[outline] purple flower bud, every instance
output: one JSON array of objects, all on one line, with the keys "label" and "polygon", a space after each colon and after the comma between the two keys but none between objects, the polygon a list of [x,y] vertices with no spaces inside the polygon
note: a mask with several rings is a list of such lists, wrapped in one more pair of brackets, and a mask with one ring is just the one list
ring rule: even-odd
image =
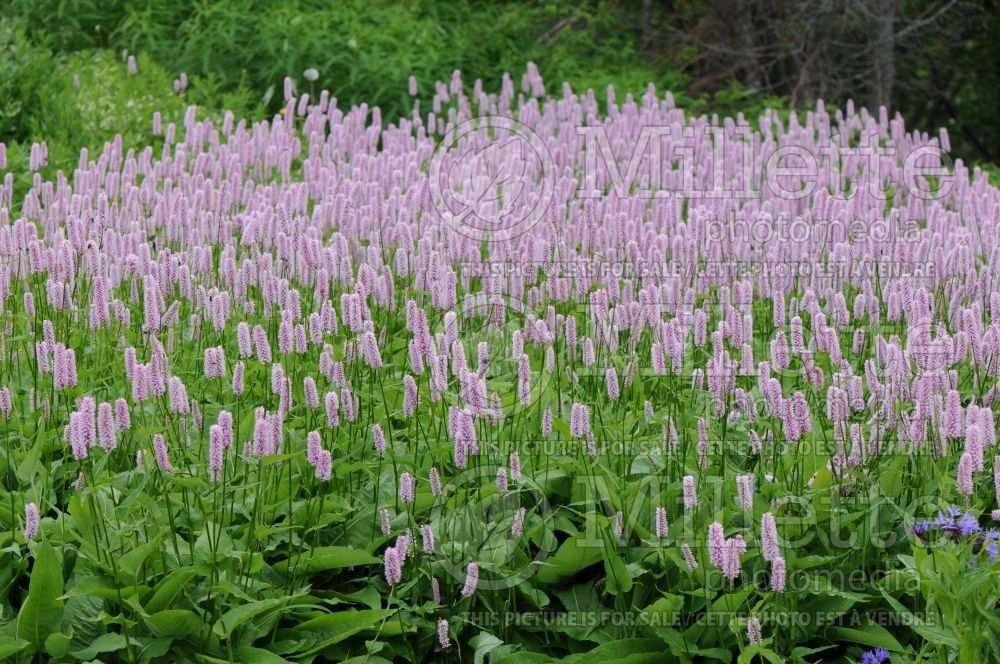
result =
[{"label": "purple flower bud", "polygon": [[407,374],[403,379],[404,390],[403,407],[404,416],[408,418],[413,416],[418,406],[418,390],[415,380],[412,376]]},{"label": "purple flower bud", "polygon": [[272,360],[271,350],[268,338],[266,332],[262,326],[258,324],[254,326],[252,333],[255,350],[258,361],[264,364],[270,364]]},{"label": "purple flower bud", "polygon": [[[449,629],[449,624],[447,620],[441,617],[438,621],[437,627],[439,643],[441,647],[446,649],[450,647],[451,644],[448,633]],[[415,95],[415,85],[411,85],[411,95]],[[410,81],[413,81],[412,76]]]},{"label": "purple flower bud", "polygon": [[399,483],[399,490],[400,500],[408,504],[414,502],[415,484],[413,477],[408,472],[404,472],[400,474]]},{"label": "purple flower bud", "polygon": [[314,377],[308,376],[304,378],[303,383],[304,399],[307,406],[311,408],[315,408],[319,407],[319,400],[318,391]]},{"label": "purple flower bud", "polygon": [[761,625],[759,619],[755,617],[748,618],[747,627],[747,632],[750,645],[761,645],[763,641],[761,633]]},{"label": "purple flower bud", "polygon": [[510,457],[510,479],[515,482],[519,482],[521,478],[521,466],[519,454],[517,451],[512,451]]},{"label": "purple flower bud", "polygon": [[687,567],[692,573],[698,569],[698,564],[689,545],[685,543],[681,545],[682,553]]},{"label": "purple flower bud", "polygon": [[179,414],[185,414],[190,412],[190,405],[185,387],[182,381],[176,376],[171,376],[167,381],[167,385],[171,412]]},{"label": "purple flower bud", "polygon": [[737,487],[740,503],[743,508],[749,510],[753,508],[753,496],[755,488],[755,477],[751,474],[737,474],[736,479]]},{"label": "purple flower bud", "polygon": [[332,454],[327,450],[321,450],[317,453],[315,467],[315,477],[322,481],[328,481],[332,474]]},{"label": "purple flower bud", "polygon": [[523,534],[524,521],[526,513],[526,508],[521,507],[516,511],[511,530],[511,535],[515,537],[519,537]]},{"label": "purple flower bud", "polygon": [[243,361],[238,361],[234,367],[231,385],[234,396],[242,396],[245,387],[244,382],[245,367]]},{"label": "purple flower bud", "polygon": [[541,431],[542,438],[548,438],[552,431],[553,421],[553,416],[551,408],[547,408],[542,412]]},{"label": "purple flower bud", "polygon": [[387,448],[386,440],[381,425],[375,422],[371,427],[372,435],[375,449],[380,456],[384,456]]},{"label": "purple flower bud", "polygon": [[477,563],[469,563],[467,567],[467,575],[461,593],[463,597],[470,598],[475,593],[479,578],[479,569]]},{"label": "purple flower bud", "polygon": [[655,517],[655,525],[656,537],[660,539],[665,538],[668,533],[668,525],[666,511],[664,507],[661,506],[656,508]]},{"label": "purple flower bud", "polygon": [[39,513],[36,504],[32,502],[25,505],[25,524],[24,535],[26,540],[33,540],[37,535],[39,528]]},{"label": "purple flower bud", "polygon": [[766,511],[761,518],[761,540],[762,554],[765,560],[773,561],[780,556],[778,536],[775,519],[772,513]]},{"label": "purple flower bud", "polygon": [[391,586],[401,582],[403,561],[405,557],[405,551],[400,552],[394,547],[388,547],[385,552],[384,561],[384,568],[386,580]]},{"label": "purple flower bud", "polygon": [[130,413],[127,401],[123,398],[120,398],[115,401],[115,411],[117,427],[119,431],[125,431],[131,429]]},{"label": "purple flower bud", "polygon": [[685,475],[682,480],[684,505],[686,509],[695,509],[698,505],[698,499],[696,491],[696,483],[693,475]]},{"label": "purple flower bud", "polygon": [[163,437],[160,433],[153,436],[153,444],[155,457],[158,465],[161,470],[166,473],[172,473],[174,469],[169,459],[166,445]]},{"label": "purple flower bud", "polygon": [[607,367],[605,376],[606,380],[607,394],[610,401],[617,401],[620,395],[618,381],[617,373],[614,366]]},{"label": "purple flower bud", "polygon": [[786,581],[786,566],[784,558],[779,556],[772,561],[771,586],[771,590],[775,592],[784,592]]},{"label": "purple flower bud", "polygon": [[334,392],[327,392],[324,399],[328,425],[332,427],[335,427],[339,425],[339,407],[337,394]]},{"label": "purple flower bud", "polygon": [[209,469],[213,482],[218,482],[223,465],[224,443],[224,437],[222,428],[217,424],[212,424],[209,429]]},{"label": "purple flower bud", "polygon": [[725,545],[726,538],[725,538],[723,526],[717,522],[713,522],[708,529],[708,539],[707,544],[709,552],[709,557],[712,565],[718,568],[722,567],[723,557],[723,549]]},{"label": "purple flower bud", "polygon": [[505,468],[501,467],[497,469],[496,480],[496,485],[498,489],[505,492],[508,488],[507,472]]},{"label": "purple flower bud", "polygon": [[427,524],[422,524],[420,528],[423,547],[423,552],[426,554],[434,554],[434,540],[431,526]]},{"label": "purple flower bud", "polygon": [[116,445],[116,437],[114,415],[111,403],[102,402],[98,409],[98,434],[100,445],[106,452],[115,449]]},{"label": "purple flower bud", "polygon": [[590,415],[588,407],[584,404],[578,402],[571,405],[571,411],[570,432],[573,437],[585,437],[590,431]]},{"label": "purple flower bud", "polygon": [[9,420],[12,409],[12,401],[9,389],[10,388],[4,387],[0,390],[0,416],[2,416],[5,421]]},{"label": "purple flower bud", "polygon": [[966,496],[970,496],[973,492],[973,459],[969,453],[963,453],[959,460],[957,476],[958,487],[959,493]]}]

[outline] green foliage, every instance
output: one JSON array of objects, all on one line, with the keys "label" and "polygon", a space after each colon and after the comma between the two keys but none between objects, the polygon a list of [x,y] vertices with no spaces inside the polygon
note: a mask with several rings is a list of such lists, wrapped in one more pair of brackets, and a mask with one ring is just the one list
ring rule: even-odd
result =
[{"label": "green foliage", "polygon": [[50,103],[53,99],[61,96],[68,81],[59,76],[59,62],[44,48],[34,43],[27,38],[19,24],[4,18],[0,18],[0,142],[22,140],[30,136],[51,136],[64,129],[72,114],[60,106]]},{"label": "green foliage", "polygon": [[601,90],[611,83],[623,90],[643,91],[647,82],[677,87],[684,82],[664,67],[645,65],[637,52],[634,35],[621,29],[628,17],[626,9],[608,0],[573,3],[561,0],[532,5],[460,1],[448,4],[423,0],[403,5],[394,2],[351,0],[333,3],[311,0],[193,2],[101,3],[101,12],[85,0],[67,1],[13,0],[14,14],[22,17],[35,39],[60,51],[103,46],[150,54],[154,61],[169,67],[172,74],[215,76],[226,90],[243,86],[260,92],[281,88],[283,77],[291,75],[305,92],[311,87],[300,77],[306,68],[316,68],[320,74],[314,89],[328,88],[345,106],[362,102],[380,106],[387,119],[408,113],[407,80],[411,74],[418,78],[428,99],[434,81],[448,77],[453,69],[461,69],[466,80],[482,79],[488,89],[497,89],[503,71],[520,72],[530,59],[541,63],[542,73],[549,81],[569,81],[574,87]]},{"label": "green foliage", "polygon": [[17,618],[17,636],[27,641],[38,650],[45,651],[49,637],[54,633],[62,619],[64,604],[61,598],[63,586],[62,567],[52,546],[46,542],[38,547],[31,571],[28,595],[23,604]]},{"label": "green foliage", "polygon": [[80,51],[56,57],[27,41],[13,22],[0,20],[0,69],[11,74],[0,77],[0,141],[7,144],[11,171],[17,175],[16,190],[23,191],[30,185],[29,156],[32,143],[45,141],[49,158],[40,173],[51,179],[58,169],[68,176],[76,169],[81,147],[87,147],[92,154],[119,135],[125,145],[159,145],[163,138],[153,134],[153,113],[160,113],[163,128],[172,123],[181,128],[187,106],[194,105],[199,116],[221,122],[226,110],[247,118],[260,115],[260,107],[243,88],[225,92],[213,76],[194,76],[184,93],[174,93],[172,76],[145,55],[138,56],[138,75],[129,75],[125,62],[111,51],[103,50]]}]

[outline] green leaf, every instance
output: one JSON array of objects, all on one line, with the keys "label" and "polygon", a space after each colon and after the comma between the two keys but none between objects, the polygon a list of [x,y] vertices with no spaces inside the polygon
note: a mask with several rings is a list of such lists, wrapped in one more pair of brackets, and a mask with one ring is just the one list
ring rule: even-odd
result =
[{"label": "green leaf", "polygon": [[312,644],[302,655],[314,654],[331,645],[338,643],[363,630],[378,624],[396,611],[383,609],[368,609],[359,611],[343,611],[327,614],[304,622],[295,627],[293,631],[298,633],[309,632],[317,638],[317,642]]},{"label": "green leaf", "polygon": [[138,654],[140,663],[145,664],[162,661],[160,658],[167,654],[174,639],[164,638],[158,638],[146,642],[142,647]]},{"label": "green leaf", "polygon": [[633,579],[625,564],[617,554],[613,552],[605,556],[604,564],[607,581],[607,592],[612,595],[617,595],[629,592],[633,586]]},{"label": "green leaf", "polygon": [[107,633],[102,635],[86,648],[69,653],[74,657],[81,660],[92,660],[102,653],[115,652],[127,647],[127,642],[124,636],[118,633]]},{"label": "green leaf", "polygon": [[483,664],[485,656],[504,642],[493,635],[486,632],[481,632],[471,639],[469,643],[474,649],[474,664]]},{"label": "green leaf", "polygon": [[0,636],[0,658],[7,658],[22,651],[31,645],[29,641],[8,636]]},{"label": "green leaf", "polygon": [[64,657],[68,649],[72,639],[71,635],[64,634],[60,632],[54,632],[47,637],[45,641],[45,650],[51,657],[60,658]]},{"label": "green leaf", "polygon": [[[118,591],[111,576],[94,575],[82,578],[60,598],[65,599],[84,597],[93,597],[107,600],[118,601]],[[122,588],[122,597],[127,597],[134,592],[132,587]]]},{"label": "green leaf", "polygon": [[664,661],[664,655],[661,641],[654,639],[640,639],[636,638],[613,641],[601,645],[586,653],[565,658],[564,661],[576,664],[613,664],[617,663],[642,664],[646,662],[653,664]]},{"label": "green leaf", "polygon": [[168,609],[149,616],[145,620],[154,636],[159,637],[184,638],[198,633],[203,624],[203,620],[190,610],[180,609]]},{"label": "green leaf", "polygon": [[158,584],[152,596],[143,608],[149,613],[157,613],[169,607],[186,583],[198,573],[193,567],[184,567],[172,571]]},{"label": "green leaf", "polygon": [[890,595],[884,588],[880,588],[880,592],[899,614],[907,626],[925,639],[933,643],[940,643],[955,648],[959,648],[959,640],[951,633],[936,625],[926,623],[920,618],[914,614],[895,598]]},{"label": "green leaf", "polygon": [[281,597],[256,601],[238,606],[226,612],[213,626],[213,632],[219,637],[224,639],[229,637],[233,631],[248,621],[264,613],[274,610],[287,604],[291,597]]},{"label": "green leaf", "polygon": [[264,649],[251,647],[242,647],[234,651],[236,661],[246,664],[287,664],[289,661],[276,654]]},{"label": "green leaf", "polygon": [[18,479],[22,485],[30,485],[32,480],[35,475],[41,468],[40,460],[42,452],[46,446],[37,440],[36,443],[30,447],[28,451],[16,466],[16,472]]},{"label": "green leaf", "polygon": [[683,596],[668,594],[654,602],[642,610],[639,617],[640,624],[663,640],[667,645],[674,656],[678,656],[690,649],[683,636],[674,626],[679,624],[679,620],[684,604]]},{"label": "green leaf", "polygon": [[578,640],[583,640],[588,638],[596,627],[590,620],[595,612],[600,613],[603,608],[600,603],[600,599],[592,582],[584,582],[564,591],[553,591],[565,608],[567,619],[564,624],[553,626],[554,631],[560,632]]},{"label": "green leaf", "polygon": [[534,652],[515,652],[507,655],[501,658],[496,664],[547,664],[553,662],[553,659],[543,654]]},{"label": "green leaf", "polygon": [[603,549],[599,546],[584,543],[582,535],[578,534],[570,537],[561,545],[554,555],[549,558],[539,570],[536,578],[540,583],[548,585],[556,584],[601,560],[603,556]]},{"label": "green leaf", "polygon": [[905,649],[883,626],[873,623],[860,628],[844,627],[831,627],[826,633],[834,642],[846,641],[878,648],[883,648],[894,651],[901,651]]},{"label": "green leaf", "polygon": [[49,635],[56,631],[61,623],[63,611],[63,602],[60,598],[63,588],[62,567],[52,546],[47,542],[43,542],[36,551],[34,564],[30,575],[28,596],[24,602],[18,616],[17,637],[27,640],[40,650],[44,649],[45,641]]},{"label": "green leaf", "polygon": [[123,585],[131,585],[137,581],[139,572],[145,560],[152,554],[160,549],[160,542],[163,535],[157,535],[149,542],[133,549],[119,558],[118,565],[120,571],[127,575],[125,580],[123,580]]},{"label": "green leaf", "polygon": [[104,603],[100,598],[89,596],[70,597],[66,602],[64,609],[63,622],[63,631],[72,634],[72,648],[77,649],[85,647],[106,631],[101,619],[104,612]]},{"label": "green leaf", "polygon": [[293,569],[298,573],[307,574],[311,573],[381,563],[379,559],[363,550],[340,546],[328,546],[314,548],[309,552],[292,558],[291,563],[287,560],[283,560],[273,565],[275,570],[283,574]]},{"label": "green leaf", "polygon": [[738,664],[749,664],[757,658],[763,658],[776,664],[782,664],[785,660],[775,652],[760,645],[750,645],[740,655],[738,659]]}]

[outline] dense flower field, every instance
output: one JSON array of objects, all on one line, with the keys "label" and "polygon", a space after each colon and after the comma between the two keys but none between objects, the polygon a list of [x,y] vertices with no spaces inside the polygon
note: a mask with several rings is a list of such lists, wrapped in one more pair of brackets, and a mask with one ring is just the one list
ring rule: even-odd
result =
[{"label": "dense flower field", "polygon": [[[1000,372],[1000,294],[990,268],[1000,248],[1000,193],[983,174],[947,159],[948,139],[906,132],[901,118],[847,109],[755,118],[688,117],[667,95],[601,99],[564,88],[556,99],[531,68],[517,87],[509,76],[495,95],[455,78],[436,86],[432,107],[398,119],[285,89],[286,108],[269,122],[202,121],[192,106],[180,125],[152,118],[157,145],[107,144],[99,154],[80,153],[78,169],[16,193],[9,171],[0,190],[1,657],[21,661],[234,662],[326,661],[621,662],[704,661],[986,661],[1000,659],[998,531],[1000,472],[993,409]],[[46,147],[32,149],[32,171],[46,163]]]}]

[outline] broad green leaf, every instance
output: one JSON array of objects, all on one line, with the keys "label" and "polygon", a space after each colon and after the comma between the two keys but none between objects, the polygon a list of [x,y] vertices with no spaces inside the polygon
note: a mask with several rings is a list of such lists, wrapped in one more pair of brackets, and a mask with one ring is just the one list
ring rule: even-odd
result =
[{"label": "broad green leaf", "polygon": [[664,662],[663,644],[657,639],[641,639],[637,638],[613,641],[601,645],[586,653],[566,658],[562,661],[577,664],[613,664],[617,662],[633,664]]},{"label": "broad green leaf", "polygon": [[556,584],[568,578],[600,561],[603,556],[603,550],[601,546],[585,542],[581,535],[573,535],[562,543],[554,555],[548,558],[539,570],[537,576],[538,581],[543,584]]},{"label": "broad green leaf", "polygon": [[280,597],[262,600],[238,606],[226,612],[213,626],[213,631],[219,638],[228,638],[233,631],[247,622],[260,615],[283,606],[289,602],[292,597]]},{"label": "broad green leaf", "polygon": [[163,661],[159,659],[168,653],[174,639],[166,638],[158,638],[147,642],[146,644],[142,646],[138,653],[139,660],[142,664]]},{"label": "broad green leaf", "polygon": [[35,442],[17,465],[15,466],[18,479],[22,485],[30,485],[33,477],[41,468],[40,460],[43,449],[45,449],[45,445],[40,440]]},{"label": "broad green leaf", "polygon": [[761,661],[762,658],[775,664],[782,664],[786,661],[775,652],[769,649],[759,645],[750,645],[740,655],[738,659],[738,664],[749,664],[755,661]]},{"label": "broad green leaf", "polygon": [[486,632],[481,632],[469,641],[469,645],[474,648],[474,664],[482,664],[486,655],[501,645],[503,641],[493,635]]},{"label": "broad green leaf", "polygon": [[323,571],[381,563],[379,559],[363,550],[340,546],[328,546],[313,549],[309,552],[292,558],[290,563],[288,559],[277,563],[272,567],[280,573],[288,573],[294,569],[296,573],[307,574]]},{"label": "broad green leaf", "polygon": [[28,598],[24,601],[18,616],[17,637],[30,641],[38,650],[43,650],[46,638],[58,629],[61,623],[64,603],[60,598],[63,588],[62,567],[53,547],[46,541],[38,546],[35,556],[35,561],[30,574]]},{"label": "broad green leaf", "polygon": [[7,658],[22,651],[31,645],[29,641],[9,636],[0,636],[0,658]]},{"label": "broad green leaf", "polygon": [[[95,575],[82,578],[59,599],[69,599],[81,597],[93,597],[117,602],[119,590],[116,586],[112,577],[101,575]],[[127,586],[121,589],[122,598],[127,598],[133,595],[135,591],[134,586]]]},{"label": "broad green leaf", "polygon": [[689,648],[684,637],[674,626],[677,625],[684,605],[684,598],[676,595],[668,595],[657,600],[642,610],[639,616],[639,622],[651,632],[663,640],[675,656],[679,656]]},{"label": "broad green leaf", "polygon": [[236,661],[246,664],[287,664],[289,661],[276,654],[264,649],[251,647],[243,647],[235,650],[234,653]]},{"label": "broad green leaf", "polygon": [[123,585],[131,585],[138,580],[138,575],[141,568],[146,559],[155,552],[160,551],[162,535],[158,534],[150,541],[131,550],[119,558],[118,563],[119,570],[126,575],[128,583]]},{"label": "broad green leaf", "polygon": [[607,592],[612,595],[617,595],[628,592],[632,589],[633,583],[633,579],[625,564],[615,552],[611,552],[605,556],[604,564],[607,581]]},{"label": "broad green leaf", "polygon": [[127,647],[127,643],[125,638],[122,634],[116,633],[107,633],[102,635],[86,648],[69,653],[74,657],[81,660],[92,660],[102,653],[116,652]]},{"label": "broad green leaf", "polygon": [[395,613],[395,609],[391,610],[381,609],[368,609],[359,611],[341,611],[320,616],[304,622],[295,627],[293,631],[299,633],[309,633],[317,638],[317,642],[310,646],[303,656],[316,653],[331,645],[338,643],[363,630],[377,625]]},{"label": "broad green leaf", "polygon": [[921,618],[914,614],[895,598],[890,595],[885,589],[879,588],[886,599],[900,615],[908,627],[932,643],[940,643],[955,648],[959,648],[959,640],[950,632],[937,625],[925,623]]},{"label": "broad green leaf", "polygon": [[104,612],[104,603],[100,598],[91,596],[71,597],[66,601],[63,618],[63,632],[72,633],[72,648],[77,649],[85,647],[106,631],[101,619]]},{"label": "broad green leaf", "polygon": [[147,602],[144,608],[150,614],[156,613],[168,608],[187,582],[198,573],[193,567],[184,567],[172,571],[158,584],[152,596]]},{"label": "broad green leaf", "polygon": [[72,640],[72,635],[64,634],[60,632],[54,632],[47,637],[45,643],[45,652],[55,658],[62,658],[66,653]]},{"label": "broad green leaf", "polygon": [[168,609],[149,616],[145,620],[154,636],[159,637],[184,638],[198,633],[203,625],[203,620],[190,610],[180,609]]},{"label": "broad green leaf", "polygon": [[496,664],[547,664],[553,662],[553,659],[541,653],[531,652],[517,652],[506,655],[499,660]]},{"label": "broad green leaf", "polygon": [[905,649],[883,626],[876,624],[870,624],[862,627],[831,627],[826,634],[835,642],[841,642],[845,641],[878,648],[883,648],[894,651],[901,651]]},{"label": "broad green leaf", "polygon": [[556,596],[564,606],[567,618],[563,624],[554,626],[553,630],[578,640],[588,640],[596,626],[592,619],[596,612],[601,612],[607,609],[601,606],[600,599],[593,583],[589,581],[577,585],[565,591],[553,591]]}]

